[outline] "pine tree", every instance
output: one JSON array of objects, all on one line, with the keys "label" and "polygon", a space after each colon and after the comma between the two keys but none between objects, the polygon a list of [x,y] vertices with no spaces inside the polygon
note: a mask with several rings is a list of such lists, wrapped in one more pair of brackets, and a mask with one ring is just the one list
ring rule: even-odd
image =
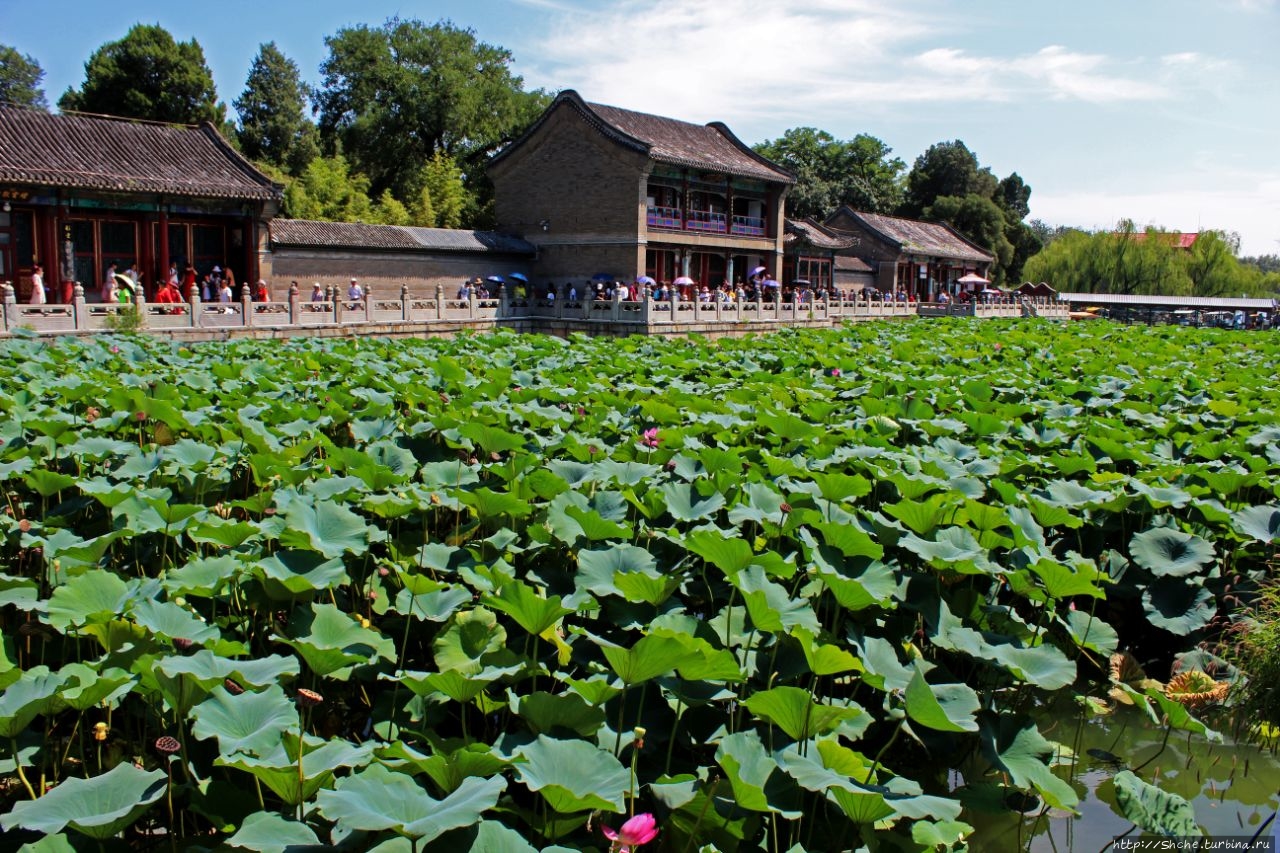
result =
[{"label": "pine tree", "polygon": [[241,120],[236,134],[242,151],[252,159],[280,167],[292,175],[299,176],[319,153],[317,129],[305,116],[307,91],[295,62],[284,55],[272,41],[261,45],[247,78],[244,93],[233,103]]},{"label": "pine tree", "polygon": [[0,101],[48,110],[48,103],[41,85],[45,73],[36,60],[30,56],[20,54],[14,47],[0,44]]},{"label": "pine tree", "polygon": [[130,117],[165,122],[196,124],[207,120],[220,127],[226,114],[225,104],[218,103],[212,75],[205,61],[203,50],[195,39],[179,43],[162,26],[137,24],[121,40],[107,43],[94,52],[85,66],[86,78],[80,90],[68,89],[58,101],[61,109]]}]

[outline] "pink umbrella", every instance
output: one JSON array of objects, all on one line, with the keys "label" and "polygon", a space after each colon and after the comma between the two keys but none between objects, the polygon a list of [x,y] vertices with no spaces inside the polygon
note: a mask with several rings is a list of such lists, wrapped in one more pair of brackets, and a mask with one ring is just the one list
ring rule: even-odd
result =
[{"label": "pink umbrella", "polygon": [[673,280],[673,285],[691,285],[695,283],[693,279],[687,276],[680,276]]}]

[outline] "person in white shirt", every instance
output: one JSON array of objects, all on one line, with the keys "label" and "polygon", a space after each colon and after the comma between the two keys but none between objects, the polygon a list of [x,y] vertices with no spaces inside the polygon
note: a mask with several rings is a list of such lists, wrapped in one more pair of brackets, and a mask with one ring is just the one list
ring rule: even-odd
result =
[{"label": "person in white shirt", "polygon": [[348,298],[354,302],[358,302],[364,299],[364,292],[357,279],[351,278],[348,290]]},{"label": "person in white shirt", "polygon": [[31,283],[32,287],[30,299],[30,304],[35,305],[44,305],[47,301],[47,297],[43,280],[42,266],[38,265],[34,265],[32,270]]}]

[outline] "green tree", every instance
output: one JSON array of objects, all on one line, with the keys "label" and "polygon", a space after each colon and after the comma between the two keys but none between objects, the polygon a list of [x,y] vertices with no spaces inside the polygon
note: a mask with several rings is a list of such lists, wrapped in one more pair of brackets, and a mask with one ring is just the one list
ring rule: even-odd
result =
[{"label": "green tree", "polygon": [[1183,266],[1190,283],[1192,293],[1197,296],[1211,297],[1240,295],[1242,271],[1235,257],[1236,248],[1223,233],[1210,230],[1199,233],[1195,241],[1183,257]]},{"label": "green tree", "polygon": [[995,199],[1006,213],[1006,218],[1011,221],[1021,222],[1030,214],[1029,201],[1031,189],[1015,171],[999,182]]},{"label": "green tree", "polygon": [[929,220],[946,222],[959,231],[972,242],[983,248],[995,257],[993,269],[994,282],[1001,283],[1007,280],[1009,267],[1014,258],[1015,248],[1006,235],[1006,220],[999,206],[988,197],[970,193],[963,197],[943,196],[936,199],[922,214]]},{"label": "green tree", "polygon": [[441,151],[437,151],[423,168],[420,182],[422,187],[418,196],[414,219],[419,224],[431,227],[458,228],[465,218],[467,205],[471,201],[463,182],[462,174],[456,163]]},{"label": "green tree", "polygon": [[203,50],[194,38],[187,42],[176,42],[171,34],[159,25],[135,24],[122,40],[106,43],[96,51],[85,64],[85,82],[79,90],[69,89],[59,99],[59,108],[167,122],[192,124],[208,121],[220,127],[225,119],[226,107],[218,102],[212,75],[205,61]]},{"label": "green tree", "polygon": [[471,193],[483,191],[482,160],[534,120],[547,101],[545,93],[524,93],[521,78],[510,71],[511,55],[507,50],[478,41],[473,32],[444,21],[433,25],[393,18],[377,29],[363,25],[344,29],[325,39],[330,54],[321,67],[323,82],[317,96],[322,136],[331,150],[341,150],[355,169],[369,176],[375,194],[389,188],[400,199],[416,199],[422,187],[422,165],[440,151],[454,160],[465,174],[474,177]]},{"label": "green tree", "polygon": [[378,224],[391,225],[410,225],[414,223],[406,206],[394,197],[388,189],[383,192],[373,210],[372,221]]},{"label": "green tree", "polygon": [[987,199],[995,198],[1000,184],[989,169],[981,166],[976,156],[959,140],[934,144],[916,160],[906,179],[906,190],[901,209],[905,216],[918,217],[938,199],[947,196],[959,198],[974,195]]},{"label": "green tree", "polygon": [[305,116],[307,91],[295,62],[284,55],[272,41],[261,45],[247,77],[245,90],[234,103],[240,122],[236,135],[243,153],[251,159],[280,167],[295,176],[300,175],[309,163],[319,155],[318,134],[316,127]]},{"label": "green tree", "polygon": [[0,101],[47,110],[48,104],[42,83],[45,73],[36,60],[29,55],[20,54],[15,48],[7,45],[0,45]]},{"label": "green tree", "polygon": [[780,139],[766,141],[755,146],[755,151],[793,172],[797,177],[797,183],[788,196],[788,211],[791,216],[824,218],[844,204],[861,211],[887,213],[896,209],[900,202],[905,162],[889,156],[893,150],[874,136],[862,133],[847,141],[837,140],[829,133],[810,127],[788,129]]},{"label": "green tree", "polygon": [[313,160],[299,177],[286,187],[284,200],[286,213],[293,218],[325,221],[366,222],[374,221],[374,209],[368,194],[369,184],[367,177],[352,172],[345,158],[339,155],[330,158],[320,157]]}]

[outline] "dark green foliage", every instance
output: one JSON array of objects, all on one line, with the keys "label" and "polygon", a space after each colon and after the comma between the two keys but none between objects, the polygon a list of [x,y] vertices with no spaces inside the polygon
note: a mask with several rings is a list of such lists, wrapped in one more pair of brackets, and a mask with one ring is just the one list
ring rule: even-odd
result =
[{"label": "dark green foliage", "polygon": [[329,55],[322,65],[323,80],[317,95],[321,131],[329,150],[340,149],[356,171],[368,176],[373,197],[388,189],[405,204],[415,204],[424,183],[422,168],[438,151],[453,159],[468,176],[475,209],[489,191],[481,167],[485,158],[531,123],[548,100],[543,93],[524,93],[521,78],[510,72],[510,52],[478,40],[473,31],[456,27],[448,21],[430,25],[418,21],[393,18],[380,27],[357,26],[344,29],[326,39]]},{"label": "dark green foliage", "polygon": [[789,129],[780,139],[766,141],[755,146],[757,152],[794,173],[798,181],[787,198],[788,214],[796,218],[811,217],[821,221],[844,204],[855,210],[877,213],[893,213],[900,202],[905,164],[900,158],[890,158],[892,149],[874,136],[859,134],[850,140],[837,140],[828,133],[809,127]]},{"label": "dark green foliage", "polygon": [[45,75],[44,71],[33,57],[21,54],[13,47],[0,44],[0,102],[4,102],[47,110],[48,103],[41,84]]},{"label": "dark green foliage", "polygon": [[225,119],[226,107],[218,102],[212,75],[205,61],[203,50],[197,41],[176,42],[171,34],[159,25],[135,24],[122,39],[104,44],[85,63],[85,81],[79,90],[69,89],[59,99],[60,109],[176,123],[193,124],[208,121],[219,127]]},{"label": "dark green foliage", "polygon": [[293,176],[298,176],[319,153],[317,128],[305,116],[307,93],[295,62],[282,54],[273,41],[262,45],[249,73],[244,91],[234,103],[240,122],[237,136],[241,150],[248,157],[283,169]]}]

